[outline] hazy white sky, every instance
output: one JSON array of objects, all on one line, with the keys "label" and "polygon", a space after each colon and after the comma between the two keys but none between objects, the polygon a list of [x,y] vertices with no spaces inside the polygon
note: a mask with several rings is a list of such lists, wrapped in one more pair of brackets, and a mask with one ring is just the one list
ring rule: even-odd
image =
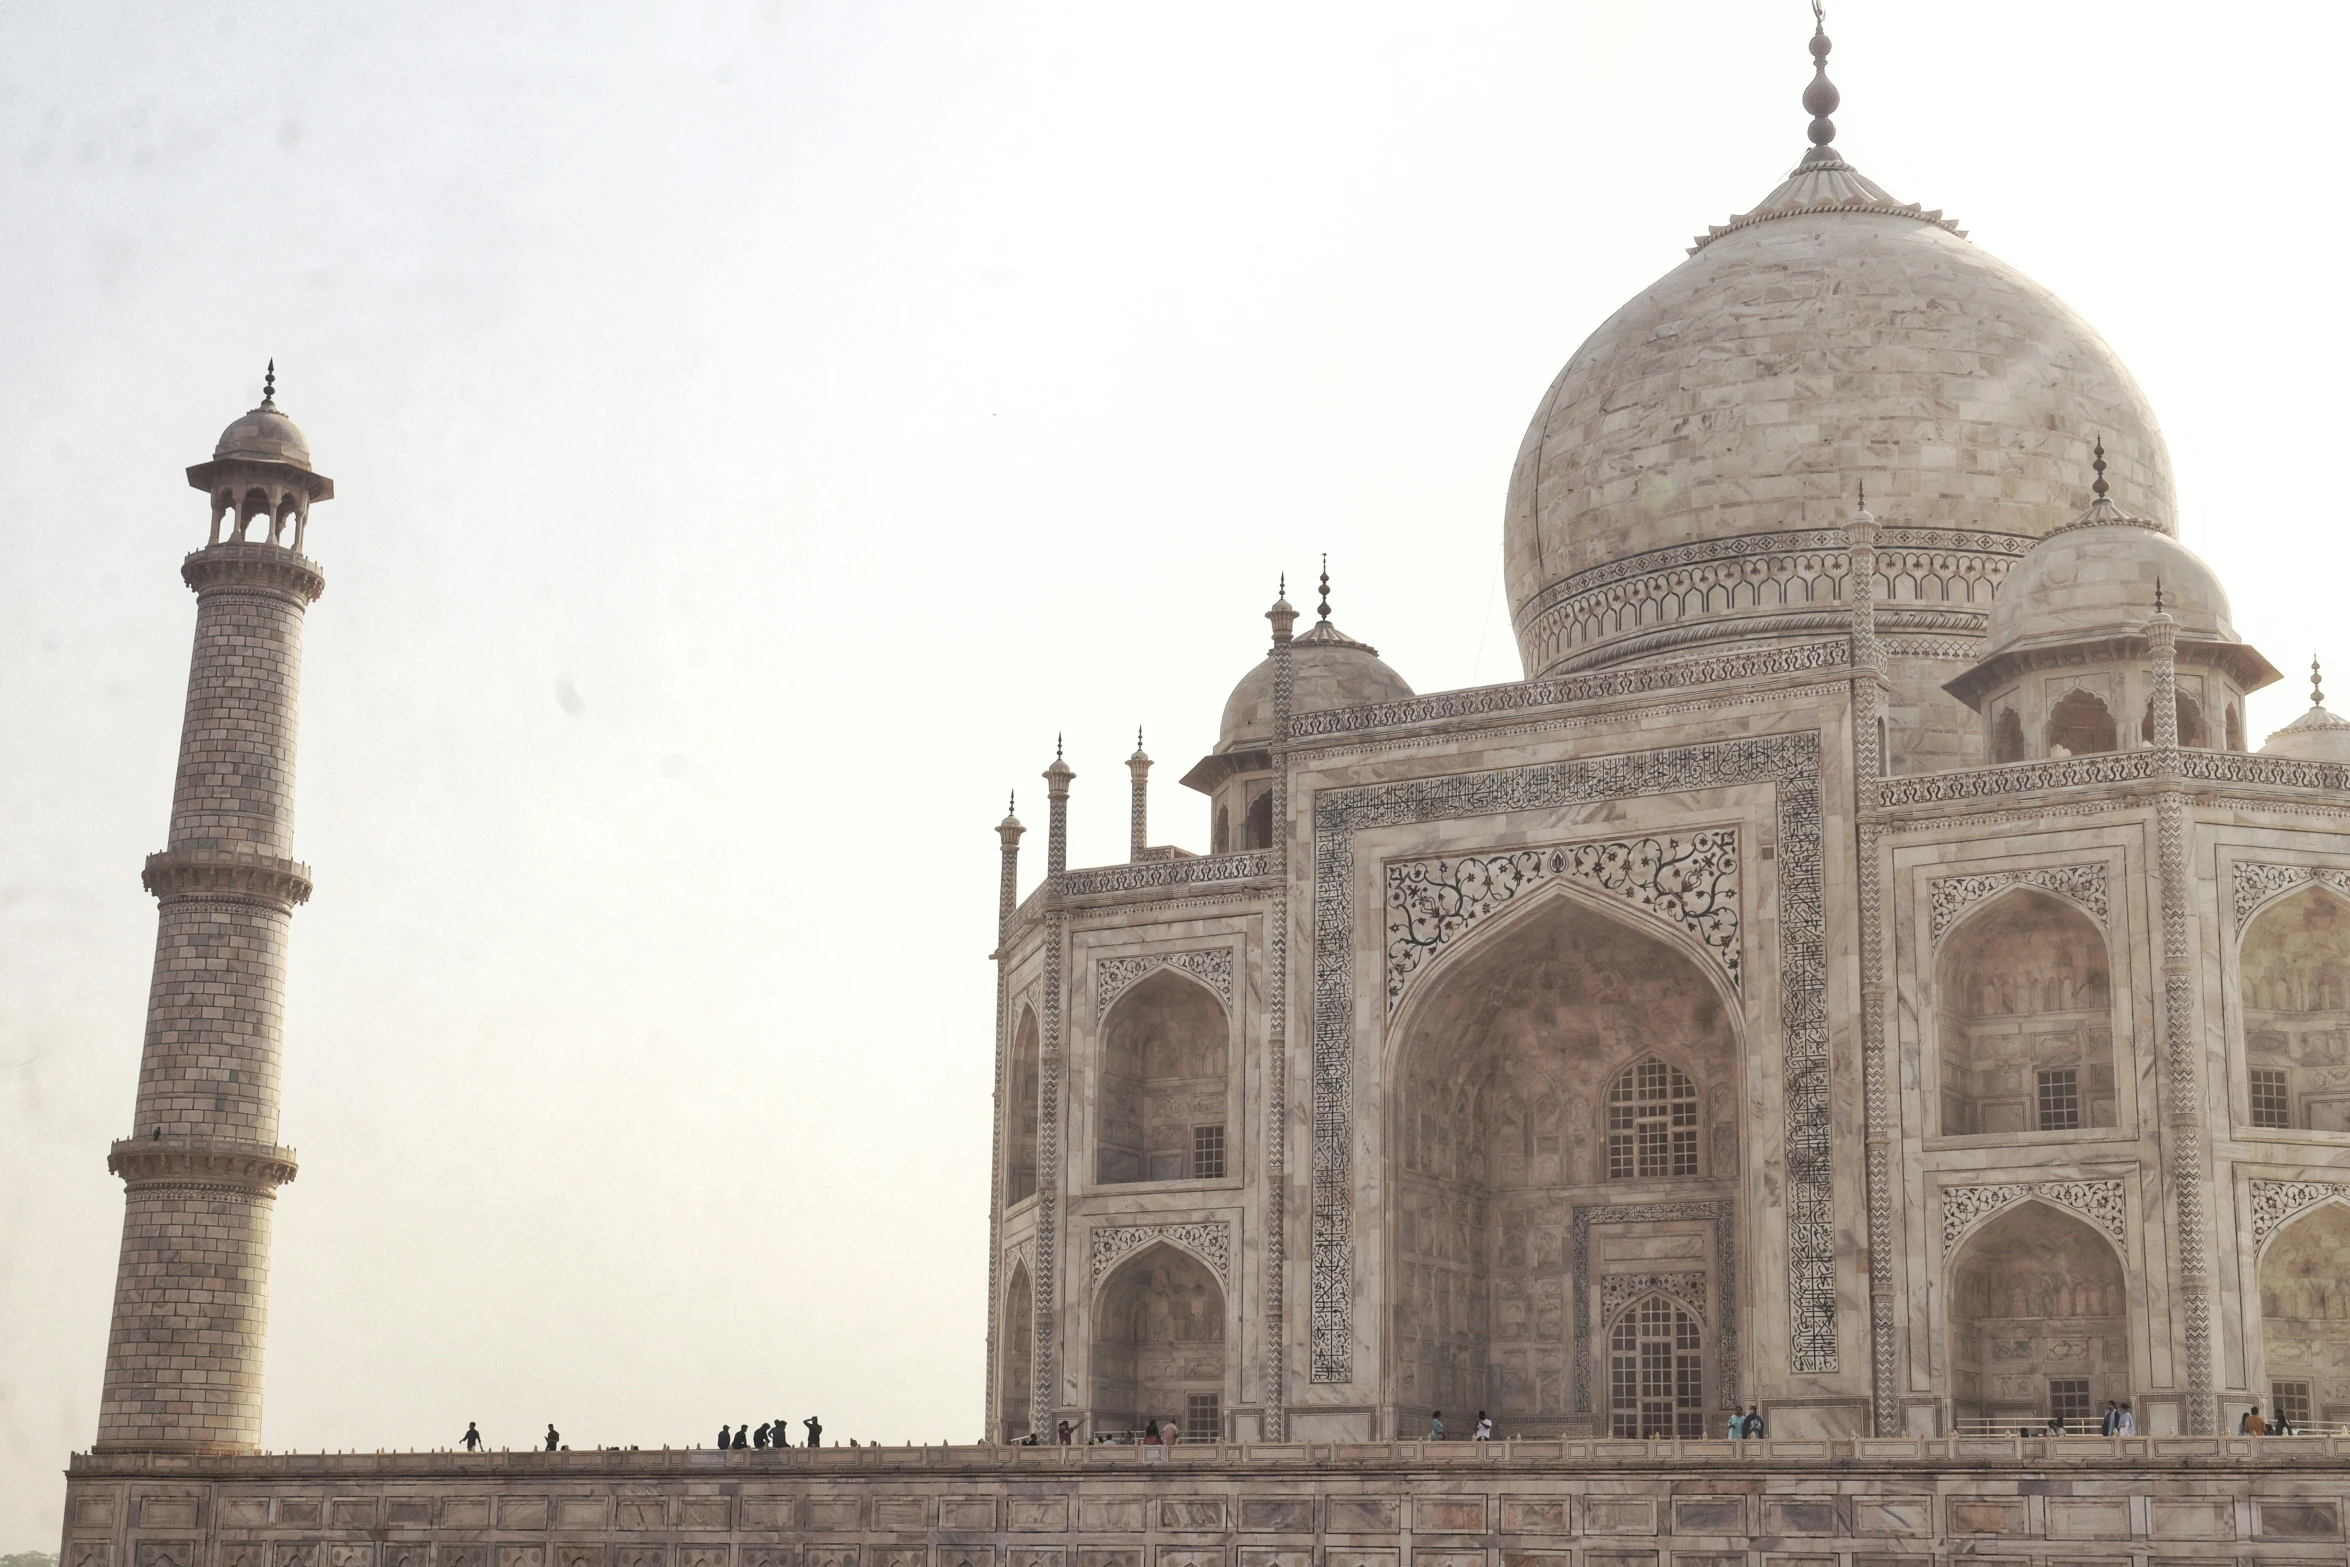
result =
[{"label": "hazy white sky", "polygon": [[[1034,828],[1055,730],[1069,733],[1076,864],[1123,857],[1124,759],[1139,721],[1160,764],[1156,839],[1204,847],[1203,810],[1174,781],[1209,745],[1226,690],[1259,654],[1274,578],[1331,551],[1340,620],[1424,691],[1518,677],[1497,548],[1508,466],[1540,392],[1581,338],[1705,229],[1764,195],[1803,149],[1804,0],[1295,5],[254,3],[0,3],[0,1484],[0,1551],[55,1544],[63,1458],[92,1434],[122,1201],[103,1154],[129,1120],[155,917],[137,870],[163,837],[194,605],[175,571],[207,520],[180,473],[255,396],[264,358],[339,491],[309,532],[330,587],[310,616],[298,842],[319,887],[296,921],[283,1125],[304,1166],[278,1206],[267,1441],[284,1448],[436,1445],[477,1419],[493,1442],[696,1443],[725,1421],[819,1414],[840,1438],[969,1439],[980,1429],[995,822],[1013,785]],[[2137,371],[2168,430],[2188,542],[2222,570],[2241,630],[2290,671],[2323,645],[2350,671],[2333,475],[2344,343],[2340,6],[1842,0],[1831,10],[1843,151],[1895,195],[1940,207],[2084,312]],[[2252,700],[2256,738],[2301,710],[2297,679]]]}]

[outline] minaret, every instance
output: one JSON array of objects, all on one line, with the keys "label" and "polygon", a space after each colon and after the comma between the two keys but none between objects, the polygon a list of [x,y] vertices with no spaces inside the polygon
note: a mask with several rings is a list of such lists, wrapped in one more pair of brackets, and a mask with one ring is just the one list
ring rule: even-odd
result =
[{"label": "minaret", "polygon": [[159,901],[159,931],[131,1136],[113,1145],[108,1167],[125,1180],[127,1207],[95,1449],[194,1452],[256,1451],[260,1440],[270,1213],[276,1187],[295,1177],[293,1152],[278,1145],[282,1010],[292,911],[312,890],[307,867],[290,858],[301,631],[307,607],[324,590],[320,569],[300,553],[310,505],[333,496],[333,482],[313,470],[303,434],[275,407],[273,362],[261,404],[227,427],[211,459],[186,471],[212,505],[210,542],[185,558],[180,572],[199,602],[167,848],[147,859],[143,882]]},{"label": "minaret", "polygon": [[1138,725],[1136,750],[1127,760],[1130,776],[1130,862],[1139,862],[1144,858],[1148,845],[1147,802],[1148,794],[1148,774],[1153,762],[1143,748],[1142,730]]},{"label": "minaret", "polygon": [[1043,775],[1048,785],[1048,805],[1047,876],[1058,877],[1067,869],[1067,815],[1070,784],[1076,775],[1063,756],[1061,743],[1057,737],[1055,758]]}]

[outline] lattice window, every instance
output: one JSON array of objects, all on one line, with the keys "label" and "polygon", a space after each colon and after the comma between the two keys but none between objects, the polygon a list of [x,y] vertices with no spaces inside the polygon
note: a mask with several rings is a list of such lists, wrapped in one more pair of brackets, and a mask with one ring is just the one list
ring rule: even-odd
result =
[{"label": "lattice window", "polygon": [[1664,1296],[1651,1295],[1631,1306],[1618,1320],[1610,1336],[1611,1435],[1632,1438],[1698,1438],[1704,1433],[1701,1329],[1695,1317]]},{"label": "lattice window", "polygon": [[1638,1062],[1621,1074],[1610,1088],[1607,1109],[1609,1178],[1698,1175],[1698,1097],[1692,1079],[1663,1061],[1650,1058]]},{"label": "lattice window", "polygon": [[2051,1416],[2062,1423],[2063,1430],[2079,1431],[2091,1424],[2090,1383],[2086,1378],[2051,1378],[2049,1382],[2049,1406]]},{"label": "lattice window", "polygon": [[1226,1172],[1225,1145],[1225,1127],[1221,1124],[1193,1127],[1192,1174],[1194,1178],[1209,1179],[1222,1178]]},{"label": "lattice window", "polygon": [[2278,1419],[2298,1430],[2307,1426],[2312,1418],[2311,1384],[2306,1380],[2272,1381],[2272,1411]]},{"label": "lattice window", "polygon": [[1217,1442],[1221,1436],[1220,1395],[1213,1393],[1194,1393],[1188,1395],[1182,1436],[1186,1442]]},{"label": "lattice window", "polygon": [[2253,1068],[2249,1072],[2251,1123],[2256,1128],[2284,1129],[2291,1127],[2291,1109],[2287,1070],[2282,1069]]},{"label": "lattice window", "polygon": [[2078,1071],[2074,1068],[2041,1069],[2037,1074],[2037,1127],[2042,1131],[2077,1129],[2081,1123]]}]

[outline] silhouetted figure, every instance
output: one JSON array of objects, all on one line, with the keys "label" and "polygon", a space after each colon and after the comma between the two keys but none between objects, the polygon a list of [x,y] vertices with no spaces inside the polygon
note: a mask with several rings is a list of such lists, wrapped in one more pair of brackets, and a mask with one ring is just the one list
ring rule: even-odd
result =
[{"label": "silhouetted figure", "polygon": [[718,1449],[725,1450],[731,1447],[731,1427],[722,1423],[716,1445]]},{"label": "silhouetted figure", "polygon": [[1163,1445],[1159,1424],[1155,1417],[1147,1421],[1142,1445]]},{"label": "silhouetted figure", "polygon": [[479,1433],[475,1422],[469,1421],[467,1429],[460,1441],[468,1452],[478,1451],[483,1441]]},{"label": "silhouetted figure", "polygon": [[777,1417],[771,1424],[771,1441],[773,1446],[780,1449],[789,1446],[787,1434],[787,1422],[783,1417]]},{"label": "silhouetted figure", "polygon": [[748,1445],[747,1439],[749,1430],[747,1423],[741,1426],[736,1427],[732,1440],[732,1448],[739,1450],[746,1449]]},{"label": "silhouetted figure", "polygon": [[1057,1431],[1057,1437],[1058,1445],[1065,1446],[1072,1445],[1074,1430],[1072,1423],[1066,1420],[1058,1422]]},{"label": "silhouetted figure", "polygon": [[764,1423],[755,1430],[752,1443],[753,1449],[764,1449],[769,1445],[770,1431],[770,1426]]},{"label": "silhouetted figure", "polygon": [[1745,1439],[1762,1439],[1766,1434],[1765,1424],[1759,1413],[1758,1407],[1750,1405],[1744,1418],[1742,1426],[1742,1434]]},{"label": "silhouetted figure", "polygon": [[803,1423],[807,1433],[806,1446],[811,1448],[820,1447],[822,1428],[820,1419],[816,1417],[808,1417]]},{"label": "silhouetted figure", "polygon": [[1445,1429],[1441,1416],[1441,1410],[1432,1411],[1427,1440],[1438,1441],[1443,1440],[1445,1435]]},{"label": "silhouetted figure", "polygon": [[557,1451],[560,1443],[559,1433],[554,1425],[550,1423],[547,1429],[545,1444],[545,1451]]}]

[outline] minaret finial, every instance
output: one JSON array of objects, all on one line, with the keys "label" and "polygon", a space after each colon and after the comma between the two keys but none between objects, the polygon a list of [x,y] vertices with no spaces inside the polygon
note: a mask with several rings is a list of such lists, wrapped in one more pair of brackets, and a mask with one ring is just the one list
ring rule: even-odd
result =
[{"label": "minaret finial", "polygon": [[274,409],[274,356],[268,362],[265,377],[264,396],[261,407]]},{"label": "minaret finial", "polygon": [[1321,555],[1320,592],[1320,602],[1318,608],[1318,616],[1321,621],[1326,622],[1330,619],[1331,607],[1329,600],[1330,580],[1327,568],[1327,553]]},{"label": "minaret finial", "polygon": [[2155,588],[2155,613],[2159,615],[2164,613],[2163,580],[2158,576]]},{"label": "minaret finial", "polygon": [[1824,29],[1824,0],[1814,0],[1815,32],[1809,46],[1815,65],[1815,75],[1803,94],[1802,105],[1812,116],[1808,133],[1812,146],[1805,156],[1805,163],[1836,163],[1841,161],[1830,148],[1836,133],[1831,116],[1840,103],[1840,93],[1827,76],[1825,63],[1833,45]]},{"label": "minaret finial", "polygon": [[2096,476],[2092,486],[2093,496],[2098,500],[2103,500],[2108,496],[2110,487],[2104,476],[2108,466],[2105,457],[2101,436],[2096,439],[2092,466]]},{"label": "minaret finial", "polygon": [[1008,791],[1007,810],[1007,815],[1016,815],[1016,790]]},{"label": "minaret finial", "polygon": [[1858,509],[1866,512],[1865,478],[1858,480]]},{"label": "minaret finial", "polygon": [[1064,737],[1061,733],[1057,732],[1056,737],[1056,761],[1063,760],[1063,743]]},{"label": "minaret finial", "polygon": [[2311,665],[2312,695],[2312,708],[2323,708],[2322,690],[2322,678],[2319,660],[2314,650]]}]

